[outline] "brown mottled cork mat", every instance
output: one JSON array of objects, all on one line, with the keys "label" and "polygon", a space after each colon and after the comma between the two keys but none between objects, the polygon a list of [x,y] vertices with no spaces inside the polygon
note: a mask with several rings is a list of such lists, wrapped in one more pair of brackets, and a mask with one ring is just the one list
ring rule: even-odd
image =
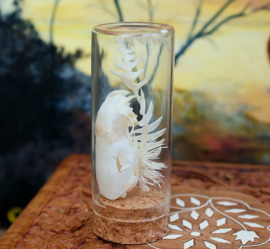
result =
[{"label": "brown mottled cork mat", "polygon": [[[190,233],[183,231],[180,238],[176,240],[163,240],[158,242],[152,247],[148,245],[133,246],[119,245],[110,243],[99,238],[93,234],[91,224],[93,215],[91,201],[91,157],[84,155],[72,155],[65,159],[45,185],[0,240],[0,249],[7,249],[15,248],[19,249],[48,248],[86,249],[91,248],[126,248],[130,249],[157,248],[183,248],[183,244],[192,240]],[[270,194],[270,166],[248,165],[220,164],[174,162],[173,166],[172,181],[172,194],[181,196],[178,198],[187,205],[194,205],[189,201],[193,199],[196,205],[196,200],[203,203],[203,198],[199,195],[206,195],[208,199],[212,197],[221,196],[231,198],[243,199],[253,207],[264,211],[269,212]],[[195,248],[207,248],[203,242],[198,241]],[[177,211],[176,196],[172,200],[172,205],[176,206]],[[224,244],[224,247],[216,247],[219,248],[235,248],[230,245]],[[172,223],[181,227],[180,219]],[[194,221],[192,226],[199,225],[198,221]],[[187,214],[186,220],[190,219],[190,214]],[[188,198],[185,193],[191,194]],[[175,234],[181,234],[176,231]],[[237,239],[235,246],[239,241]]]}]

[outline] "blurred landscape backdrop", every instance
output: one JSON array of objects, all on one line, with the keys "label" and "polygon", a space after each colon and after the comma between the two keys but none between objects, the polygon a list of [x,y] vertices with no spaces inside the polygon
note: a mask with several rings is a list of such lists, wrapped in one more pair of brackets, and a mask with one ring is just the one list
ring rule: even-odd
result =
[{"label": "blurred landscape backdrop", "polygon": [[0,5],[0,139],[0,227],[8,227],[45,182],[62,159],[71,153],[91,153],[91,30],[96,24],[122,21],[141,21],[167,23],[173,25],[176,31],[173,130],[173,158],[182,160],[270,164],[270,0],[131,0],[45,0],[1,0]]}]

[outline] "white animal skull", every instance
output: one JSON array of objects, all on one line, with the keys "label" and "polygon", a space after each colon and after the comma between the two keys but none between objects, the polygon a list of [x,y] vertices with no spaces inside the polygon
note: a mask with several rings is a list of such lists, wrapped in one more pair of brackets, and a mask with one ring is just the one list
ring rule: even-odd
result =
[{"label": "white animal skull", "polygon": [[122,90],[111,92],[101,106],[98,113],[95,127],[96,141],[96,175],[100,194],[111,200],[114,200],[120,197],[125,197],[127,192],[132,190],[136,185],[138,181],[138,156],[135,149],[127,138],[132,131],[129,131],[130,128],[134,129],[137,124],[137,117],[130,106],[130,101],[135,96],[125,97],[130,93],[127,91]]}]

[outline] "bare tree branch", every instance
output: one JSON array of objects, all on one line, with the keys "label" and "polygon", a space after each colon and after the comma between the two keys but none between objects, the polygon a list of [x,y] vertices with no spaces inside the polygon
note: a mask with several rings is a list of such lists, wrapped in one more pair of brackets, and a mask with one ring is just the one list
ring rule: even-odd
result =
[{"label": "bare tree branch", "polygon": [[153,6],[153,11],[157,9],[158,5],[163,1],[165,0],[160,0],[156,1],[156,2]]},{"label": "bare tree branch", "polygon": [[199,2],[196,7],[196,11],[194,19],[189,33],[188,38],[190,38],[193,34],[195,28],[197,24],[201,11],[203,0],[199,0]]},{"label": "bare tree branch", "polygon": [[[220,8],[214,16],[209,19],[198,32],[198,33],[191,37],[188,37],[187,41],[186,42],[175,55],[175,64],[177,64],[178,60],[184,53],[187,49],[187,48],[191,46],[195,40],[203,36],[203,32],[220,16],[231,3],[235,1],[236,0],[227,0],[224,5]],[[197,24],[197,21],[196,22]]]},{"label": "bare tree branch", "polygon": [[248,9],[251,5],[251,3],[248,3],[242,10],[242,11],[237,14],[232,15],[227,17],[215,25],[210,31],[203,33],[203,36],[206,36],[212,34],[216,31],[224,24],[233,19],[241,17],[250,15],[257,12],[258,11],[266,10],[270,10],[270,3],[262,6],[258,8],[257,7],[254,11],[254,8],[251,12],[247,12]]},{"label": "bare tree branch", "polygon": [[[201,7],[203,6],[199,5],[197,7],[196,14],[193,22],[191,30],[186,42],[185,43],[175,55],[175,64],[177,64],[178,60],[185,52],[197,39],[208,36],[214,33],[215,32],[222,26],[226,23],[234,19],[250,15],[259,11],[261,11],[265,10],[270,11],[270,3],[261,6],[250,11],[247,10],[250,9],[251,3],[246,4],[242,10],[240,12],[226,17],[222,20],[215,24],[214,24],[217,19],[235,0],[227,0],[225,3],[217,12],[213,17],[209,19],[197,33],[193,35],[193,33],[196,27],[200,15]],[[210,25],[213,25],[213,27],[209,29]]]},{"label": "bare tree branch", "polygon": [[151,0],[147,0],[148,4],[149,19],[150,22],[153,22],[153,8],[152,1]]},{"label": "bare tree branch", "polygon": [[153,7],[152,0],[145,0],[148,2],[146,3],[139,1],[141,0],[136,0],[137,4],[140,5],[140,8],[141,6],[144,10],[147,9],[149,17],[149,22],[153,22],[154,9],[155,7],[154,5]]},{"label": "bare tree branch", "polygon": [[139,0],[136,0],[137,4],[141,6],[143,9],[147,8],[147,5]]},{"label": "bare tree branch", "polygon": [[213,28],[206,32],[202,32],[199,37],[207,36],[212,34],[219,29],[222,25],[231,20],[237,18],[247,15],[243,12],[242,12],[228,17],[227,17],[214,26]]},{"label": "bare tree branch", "polygon": [[55,0],[53,8],[50,22],[49,31],[49,40],[50,44],[53,44],[53,31],[55,18],[56,14],[57,8],[58,5],[60,0]]},{"label": "bare tree branch", "polygon": [[114,1],[117,11],[119,18],[119,22],[123,22],[123,17],[121,9],[119,4],[119,0],[114,0]]},{"label": "bare tree branch", "polygon": [[205,24],[199,32],[202,33],[218,18],[229,6],[231,4],[237,0],[227,0],[227,1],[217,12],[212,18],[209,18],[211,19],[207,22]]},{"label": "bare tree branch", "polygon": [[98,1],[102,3],[98,4],[88,4],[85,6],[89,7],[101,9],[109,14],[113,19],[117,19],[117,17],[115,13],[107,7],[107,6],[104,1],[105,0],[100,0]]}]

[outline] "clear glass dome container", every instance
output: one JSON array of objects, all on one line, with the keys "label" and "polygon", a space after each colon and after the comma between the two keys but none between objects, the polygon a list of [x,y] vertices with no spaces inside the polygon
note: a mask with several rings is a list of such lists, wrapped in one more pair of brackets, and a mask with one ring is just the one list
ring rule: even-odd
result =
[{"label": "clear glass dome container", "polygon": [[92,172],[92,182],[94,221],[93,229],[96,234],[104,239],[119,243],[136,244],[151,242],[163,237],[167,231],[167,215],[170,205],[171,144],[171,125],[174,54],[174,30],[172,26],[164,24],[148,23],[112,23],[95,26],[92,33]]}]

